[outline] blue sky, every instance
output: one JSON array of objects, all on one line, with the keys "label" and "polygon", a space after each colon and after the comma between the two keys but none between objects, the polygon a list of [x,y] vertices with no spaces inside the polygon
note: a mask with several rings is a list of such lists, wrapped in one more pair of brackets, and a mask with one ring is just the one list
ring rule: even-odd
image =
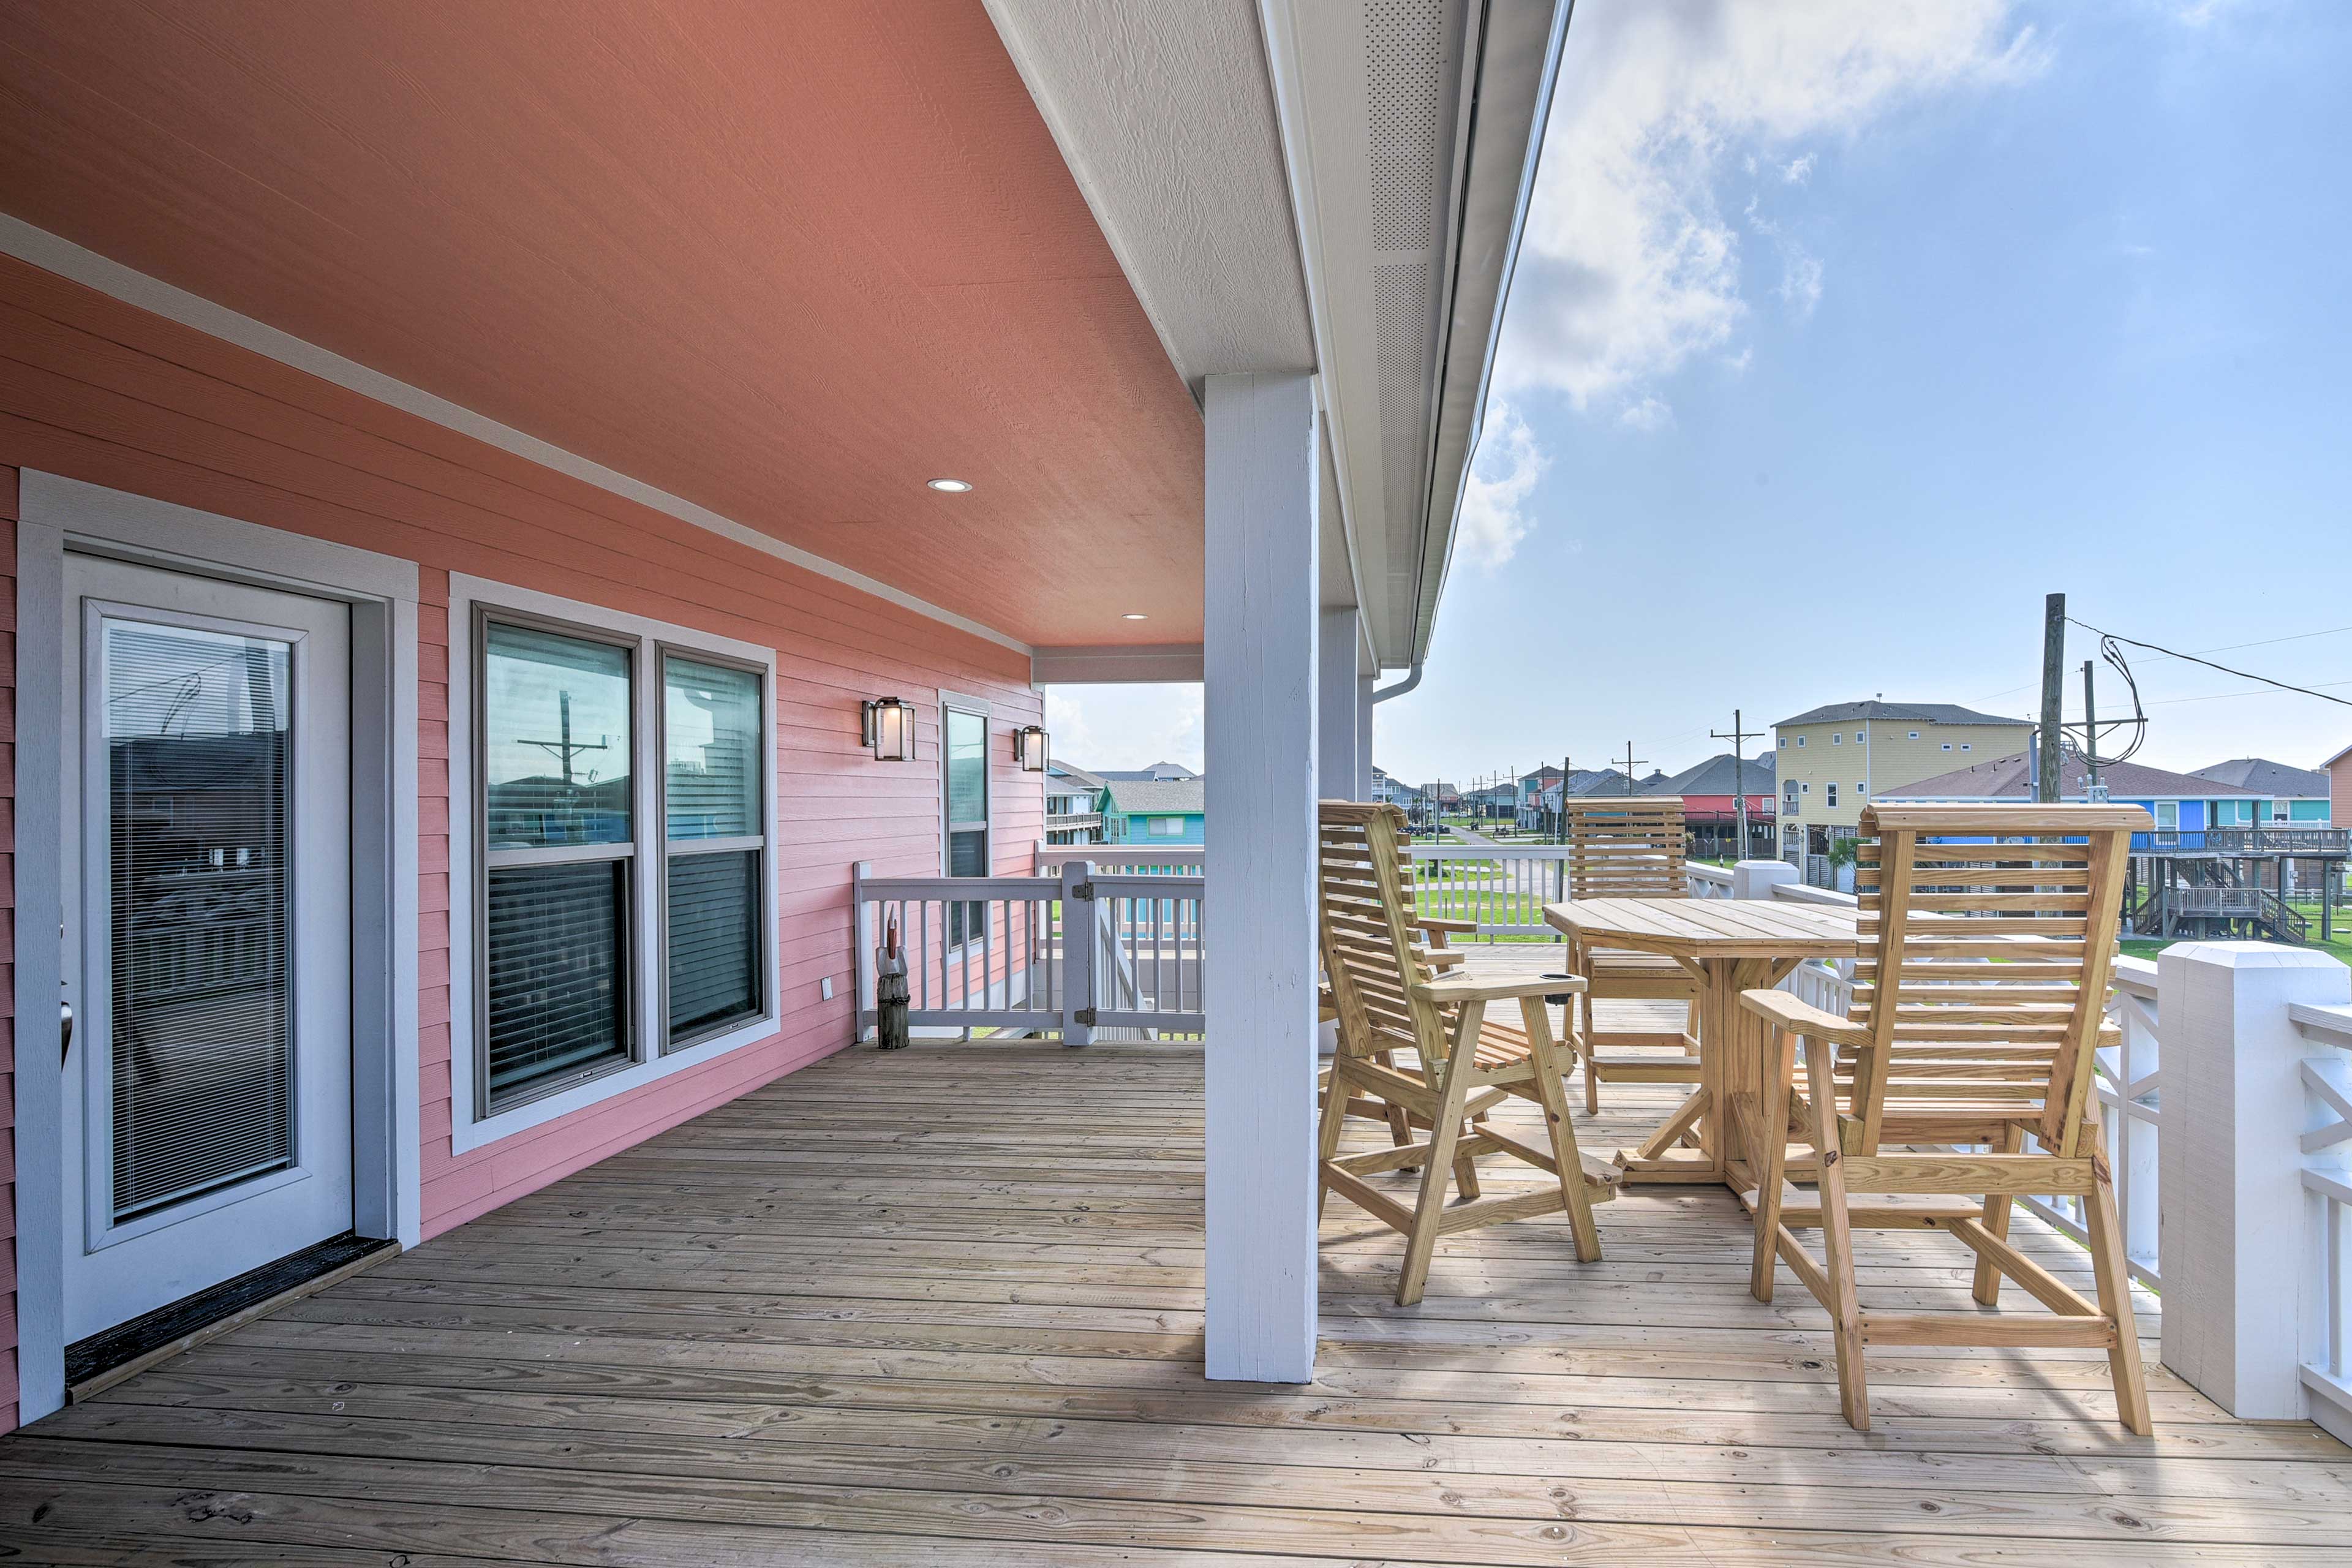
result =
[{"label": "blue sky", "polygon": [[[1460,542],[1423,689],[1378,710],[1375,759],[1412,780],[1634,752],[1670,772],[1720,749],[1706,732],[1874,693],[2024,713],[2036,699],[2042,595],[2063,590],[2083,621],[2138,638],[2215,658],[2352,698],[2352,342],[2351,5],[2176,0],[2068,4],[1579,0]],[[2183,769],[2247,753],[2312,766],[2352,741],[2352,710],[2128,649],[2152,722],[2141,761]],[[1053,692],[1057,752],[1098,766],[1201,759],[1197,688]],[[2123,706],[2120,684],[2101,667],[2102,711]],[[2096,653],[2077,630],[2069,660]]]}]

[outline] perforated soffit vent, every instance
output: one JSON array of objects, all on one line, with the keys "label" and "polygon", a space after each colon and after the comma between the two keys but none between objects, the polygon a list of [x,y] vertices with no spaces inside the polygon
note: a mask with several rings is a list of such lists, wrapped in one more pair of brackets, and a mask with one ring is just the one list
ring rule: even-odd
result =
[{"label": "perforated soffit vent", "polygon": [[[1435,337],[1433,289],[1439,258],[1440,121],[1449,67],[1444,0],[1371,0],[1364,14],[1374,267],[1374,296],[1384,512],[1391,531],[1419,527],[1425,488],[1424,439]],[[1418,563],[1412,552],[1401,552],[1391,568],[1391,591],[1409,598]]]}]

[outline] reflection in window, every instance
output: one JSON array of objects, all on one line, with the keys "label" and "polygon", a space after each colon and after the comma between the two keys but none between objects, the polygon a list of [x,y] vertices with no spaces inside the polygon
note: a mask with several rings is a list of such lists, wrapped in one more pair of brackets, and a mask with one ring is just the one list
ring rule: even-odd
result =
[{"label": "reflection in window", "polygon": [[664,661],[665,819],[667,841],[667,1045],[673,1048],[761,1013],[761,923],[764,851],[762,681],[748,670],[670,655]]},{"label": "reflection in window", "polygon": [[492,624],[488,628],[484,676],[484,766],[488,848],[625,843],[631,838],[631,659],[625,648],[533,628]]}]

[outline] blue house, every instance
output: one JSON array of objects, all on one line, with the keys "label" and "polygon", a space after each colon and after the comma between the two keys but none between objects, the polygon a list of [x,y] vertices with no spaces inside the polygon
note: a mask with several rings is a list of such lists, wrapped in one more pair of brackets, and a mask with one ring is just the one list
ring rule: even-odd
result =
[{"label": "blue house", "polygon": [[[2203,848],[2206,833],[2218,828],[2284,826],[2326,826],[2326,818],[2291,816],[2292,802],[2281,802],[2250,788],[2131,763],[2116,763],[2100,770],[2107,798],[2112,804],[2141,805],[2155,818],[2156,833],[2135,835],[2133,848]],[[2027,756],[2021,752],[1939,774],[1879,795],[1882,801],[1932,802],[2030,802],[2033,797],[2033,781]],[[2080,802],[2090,799],[2087,767],[2071,752],[2061,763],[2061,793],[2064,801]]]},{"label": "blue house", "polygon": [[1197,775],[1184,778],[1130,778],[1105,774],[1102,811],[1105,842],[1112,844],[1199,845],[1205,843],[1205,781]]}]

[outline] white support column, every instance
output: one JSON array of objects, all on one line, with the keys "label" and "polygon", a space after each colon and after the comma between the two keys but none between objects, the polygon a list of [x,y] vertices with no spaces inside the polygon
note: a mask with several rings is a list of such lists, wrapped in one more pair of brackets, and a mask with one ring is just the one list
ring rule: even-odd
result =
[{"label": "white support column", "polygon": [[1373,738],[1374,705],[1372,696],[1377,681],[1377,672],[1359,674],[1355,697],[1357,730],[1355,799],[1367,802],[1372,798]]},{"label": "white support column", "polygon": [[1317,655],[1318,673],[1318,723],[1319,735],[1318,784],[1325,798],[1367,799],[1370,792],[1358,793],[1356,785],[1360,772],[1356,698],[1360,612],[1353,608],[1322,610],[1319,615]]},{"label": "white support column", "polygon": [[2343,1005],[2352,994],[2352,971],[2325,952],[2258,942],[2177,943],[2158,955],[2164,1111],[2158,1165],[2162,1212],[2159,1270],[2163,1284],[2162,1362],[2231,1413],[2247,1419],[2294,1419],[2308,1414],[2300,1373],[2298,1321],[2309,1263],[2300,1141],[2306,1116],[2300,1062],[2323,1051],[2299,1035],[2287,1012],[2292,1004]]},{"label": "white support column", "polygon": [[1204,992],[1213,1001],[1205,1033],[1206,1371],[1210,1378],[1302,1383],[1313,1377],[1317,1310],[1317,1227],[1314,1140],[1317,1016],[1313,870],[1318,790],[1318,456],[1312,378],[1304,373],[1209,376],[1205,390],[1204,670],[1208,839],[1204,859]]}]

